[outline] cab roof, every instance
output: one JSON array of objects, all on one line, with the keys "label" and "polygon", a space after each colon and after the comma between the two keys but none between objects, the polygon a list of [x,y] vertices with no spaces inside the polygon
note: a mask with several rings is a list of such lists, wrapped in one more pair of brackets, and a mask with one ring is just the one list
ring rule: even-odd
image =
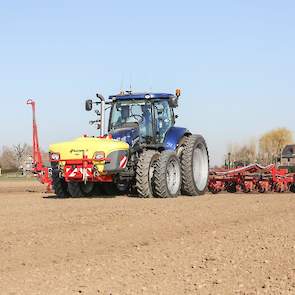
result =
[{"label": "cab roof", "polygon": [[136,100],[153,99],[168,99],[175,96],[175,95],[168,93],[153,93],[147,92],[145,93],[130,93],[114,95],[109,96],[109,99],[112,100]]}]

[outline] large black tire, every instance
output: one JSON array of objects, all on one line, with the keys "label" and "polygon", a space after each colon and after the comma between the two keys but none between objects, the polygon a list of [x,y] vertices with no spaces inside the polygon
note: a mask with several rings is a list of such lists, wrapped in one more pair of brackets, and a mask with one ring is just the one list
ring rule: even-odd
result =
[{"label": "large black tire", "polygon": [[149,198],[154,196],[154,191],[153,187],[154,187],[153,183],[154,179],[154,173],[155,165],[158,159],[160,154],[156,151],[152,150],[145,150],[140,156],[138,160],[136,171],[136,187],[138,195],[143,198]]},{"label": "large black tire", "polygon": [[63,178],[60,178],[58,169],[52,169],[52,185],[54,192],[58,198],[64,198],[69,197],[68,186],[66,182],[65,182]]},{"label": "large black tire", "polygon": [[186,137],[181,147],[181,153],[180,157],[181,161],[182,177],[182,193],[186,195],[192,196],[203,195],[206,191],[208,183],[209,173],[209,158],[207,145],[204,139],[201,135],[191,135]]},{"label": "large black tire", "polygon": [[174,151],[163,151],[160,155],[159,159],[156,161],[154,173],[154,184],[155,196],[163,198],[172,197],[176,197],[180,194],[181,184],[181,167],[179,159]]},{"label": "large black tire", "polygon": [[294,183],[290,185],[290,191],[293,193],[295,193],[295,183]]}]

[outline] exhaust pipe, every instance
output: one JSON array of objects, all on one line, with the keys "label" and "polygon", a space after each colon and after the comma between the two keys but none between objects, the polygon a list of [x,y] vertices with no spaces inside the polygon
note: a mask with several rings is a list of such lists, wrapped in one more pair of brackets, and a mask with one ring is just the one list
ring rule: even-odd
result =
[{"label": "exhaust pipe", "polygon": [[104,136],[105,134],[105,99],[102,95],[97,93],[96,96],[100,101],[100,117],[101,115],[100,120],[100,136]]}]

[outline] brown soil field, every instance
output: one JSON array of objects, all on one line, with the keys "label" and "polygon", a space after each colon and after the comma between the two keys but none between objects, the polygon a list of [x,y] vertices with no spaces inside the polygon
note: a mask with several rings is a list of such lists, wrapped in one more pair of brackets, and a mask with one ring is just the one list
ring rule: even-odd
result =
[{"label": "brown soil field", "polygon": [[295,194],[234,194],[209,195],[194,198],[188,197],[181,197],[174,199],[144,199],[123,197],[105,198],[81,198],[57,199],[53,196],[42,192],[45,188],[36,182],[11,182],[0,181],[0,294],[252,294],[295,294]]}]

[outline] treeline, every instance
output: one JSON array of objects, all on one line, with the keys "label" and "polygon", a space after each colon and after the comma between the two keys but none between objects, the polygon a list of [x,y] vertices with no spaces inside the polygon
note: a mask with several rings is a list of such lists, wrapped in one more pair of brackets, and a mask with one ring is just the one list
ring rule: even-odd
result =
[{"label": "treeline", "polygon": [[259,163],[265,165],[278,162],[277,161],[281,158],[281,154],[284,147],[288,144],[293,143],[293,135],[292,131],[286,128],[278,128],[268,132],[264,134],[257,140],[251,139],[247,144],[241,145],[233,144],[228,147],[228,153],[225,160],[227,167],[230,160],[232,166],[240,166],[247,165],[251,163]]},{"label": "treeline", "polygon": [[8,146],[4,146],[2,149],[0,156],[0,168],[3,170],[8,170],[15,171],[21,168],[30,157],[32,154],[32,147],[26,144],[16,144],[18,145]]},{"label": "treeline", "polygon": [[[32,146],[29,145],[25,143],[23,144],[19,144],[11,146],[4,146],[1,151],[0,154],[0,168],[4,171],[17,171],[21,169],[27,169],[31,168],[29,167],[32,163]],[[48,157],[47,153],[42,152],[43,159],[48,162]]]}]

